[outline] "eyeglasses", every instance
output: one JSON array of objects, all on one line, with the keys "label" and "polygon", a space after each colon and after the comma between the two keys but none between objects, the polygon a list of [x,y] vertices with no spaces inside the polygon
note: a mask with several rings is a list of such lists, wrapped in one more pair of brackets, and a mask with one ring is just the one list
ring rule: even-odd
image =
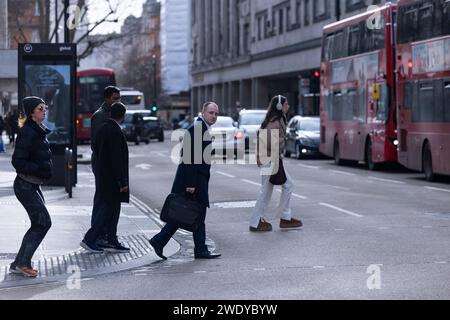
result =
[{"label": "eyeglasses", "polygon": [[48,106],[46,105],[44,106],[40,106],[36,108],[40,111],[47,111],[48,110]]}]

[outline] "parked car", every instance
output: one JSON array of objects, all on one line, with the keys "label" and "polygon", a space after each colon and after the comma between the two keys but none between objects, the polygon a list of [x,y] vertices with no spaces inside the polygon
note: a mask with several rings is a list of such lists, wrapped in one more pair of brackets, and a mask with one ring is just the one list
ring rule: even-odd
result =
[{"label": "parked car", "polygon": [[245,151],[248,152],[256,150],[257,136],[257,131],[260,127],[266,115],[267,110],[248,110],[244,109],[239,112],[238,128],[243,131],[244,135],[245,145]]},{"label": "parked car", "polygon": [[[122,123],[121,127],[128,141],[135,142],[136,145],[139,145],[141,141],[142,133],[144,129],[144,117],[147,117],[151,116],[151,111],[147,110],[127,110],[125,116],[124,122]],[[145,140],[146,143],[149,143],[149,141]]]},{"label": "parked car", "polygon": [[228,116],[219,116],[215,124],[211,126],[210,134],[212,139],[212,148],[216,155],[222,155],[224,156],[233,155],[234,158],[241,157],[244,155],[244,135],[243,131],[234,126],[233,119]]},{"label": "parked car", "polygon": [[287,140],[285,146],[284,155],[288,157],[294,154],[297,159],[300,159],[307,155],[319,155],[320,133],[320,117],[310,117],[294,116],[289,122],[287,128]]},{"label": "parked car", "polygon": [[126,105],[128,111],[129,110],[145,110],[145,104],[144,95],[141,91],[133,90],[121,90],[121,102]]},{"label": "parked car", "polygon": [[164,140],[164,130],[163,125],[159,117],[148,116],[143,118],[143,123],[144,121],[143,127],[141,131],[141,140],[146,142],[147,144],[152,139],[158,139],[158,141],[163,142]]}]

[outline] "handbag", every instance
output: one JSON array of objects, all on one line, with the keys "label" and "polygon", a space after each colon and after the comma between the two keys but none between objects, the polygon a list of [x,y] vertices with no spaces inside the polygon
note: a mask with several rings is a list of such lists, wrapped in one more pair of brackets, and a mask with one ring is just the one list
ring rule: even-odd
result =
[{"label": "handbag", "polygon": [[160,219],[165,222],[175,225],[179,228],[192,232],[196,231],[204,213],[205,207],[195,199],[193,195],[172,193],[167,196],[160,214]]},{"label": "handbag", "polygon": [[284,168],[282,160],[280,156],[279,161],[278,171],[274,174],[270,176],[269,182],[274,185],[284,185],[282,184],[286,183],[287,179]]}]

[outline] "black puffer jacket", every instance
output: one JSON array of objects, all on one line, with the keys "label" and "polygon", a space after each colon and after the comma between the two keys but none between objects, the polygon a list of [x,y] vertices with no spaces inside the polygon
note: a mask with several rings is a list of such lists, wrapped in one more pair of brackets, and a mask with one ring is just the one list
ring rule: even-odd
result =
[{"label": "black puffer jacket", "polygon": [[50,179],[52,174],[52,168],[51,153],[48,141],[47,142],[46,135],[51,132],[46,128],[42,128],[33,120],[29,119],[23,127],[19,131],[16,141],[15,149],[12,158],[12,164],[18,174],[23,174],[35,176],[44,179]]}]

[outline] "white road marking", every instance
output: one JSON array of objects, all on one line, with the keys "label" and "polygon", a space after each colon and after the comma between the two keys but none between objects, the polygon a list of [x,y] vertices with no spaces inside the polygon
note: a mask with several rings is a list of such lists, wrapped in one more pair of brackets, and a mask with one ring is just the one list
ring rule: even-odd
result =
[{"label": "white road marking", "polygon": [[136,168],[144,170],[149,170],[152,166],[151,164],[143,163],[141,164],[135,165],[135,169]]},{"label": "white road marking", "polygon": [[292,196],[297,198],[305,200],[309,198],[306,197],[301,195],[295,194],[297,193],[292,193]]},{"label": "white road marking", "polygon": [[318,166],[314,166],[301,164],[297,164],[298,166],[310,169],[319,169],[319,168]]},{"label": "white road marking", "polygon": [[343,171],[337,170],[328,170],[328,171],[339,174],[347,175],[351,176],[355,176],[356,174]]},{"label": "white road marking", "polygon": [[438,191],[449,192],[450,194],[450,189],[437,188],[435,187],[425,186],[426,189]]},{"label": "white road marking", "polygon": [[368,179],[373,180],[379,181],[392,183],[397,184],[405,184],[405,182],[389,179],[377,178],[378,177],[369,176]]},{"label": "white road marking", "polygon": [[325,268],[325,266],[313,266],[313,269],[321,269]]},{"label": "white road marking", "polygon": [[252,270],[257,271],[264,271],[267,269],[263,268],[255,268]]},{"label": "white road marking", "polygon": [[261,185],[261,184],[245,179],[241,179],[241,181],[251,184],[255,185],[260,187]]},{"label": "white road marking", "polygon": [[327,185],[325,186],[329,186],[329,187],[341,190],[350,190],[350,188],[346,187],[337,186],[331,185]]},{"label": "white road marking", "polygon": [[236,177],[230,174],[225,173],[220,171],[216,171],[216,173],[230,178],[234,178]]},{"label": "white road marking", "polygon": [[435,261],[436,264],[447,264],[447,261]]},{"label": "white road marking", "polygon": [[206,273],[206,271],[194,271],[194,273],[198,274],[199,273]]},{"label": "white road marking", "polygon": [[321,202],[320,205],[325,206],[332,209],[348,214],[357,217],[363,217],[362,215],[346,210],[332,205],[330,204],[325,203]]}]

